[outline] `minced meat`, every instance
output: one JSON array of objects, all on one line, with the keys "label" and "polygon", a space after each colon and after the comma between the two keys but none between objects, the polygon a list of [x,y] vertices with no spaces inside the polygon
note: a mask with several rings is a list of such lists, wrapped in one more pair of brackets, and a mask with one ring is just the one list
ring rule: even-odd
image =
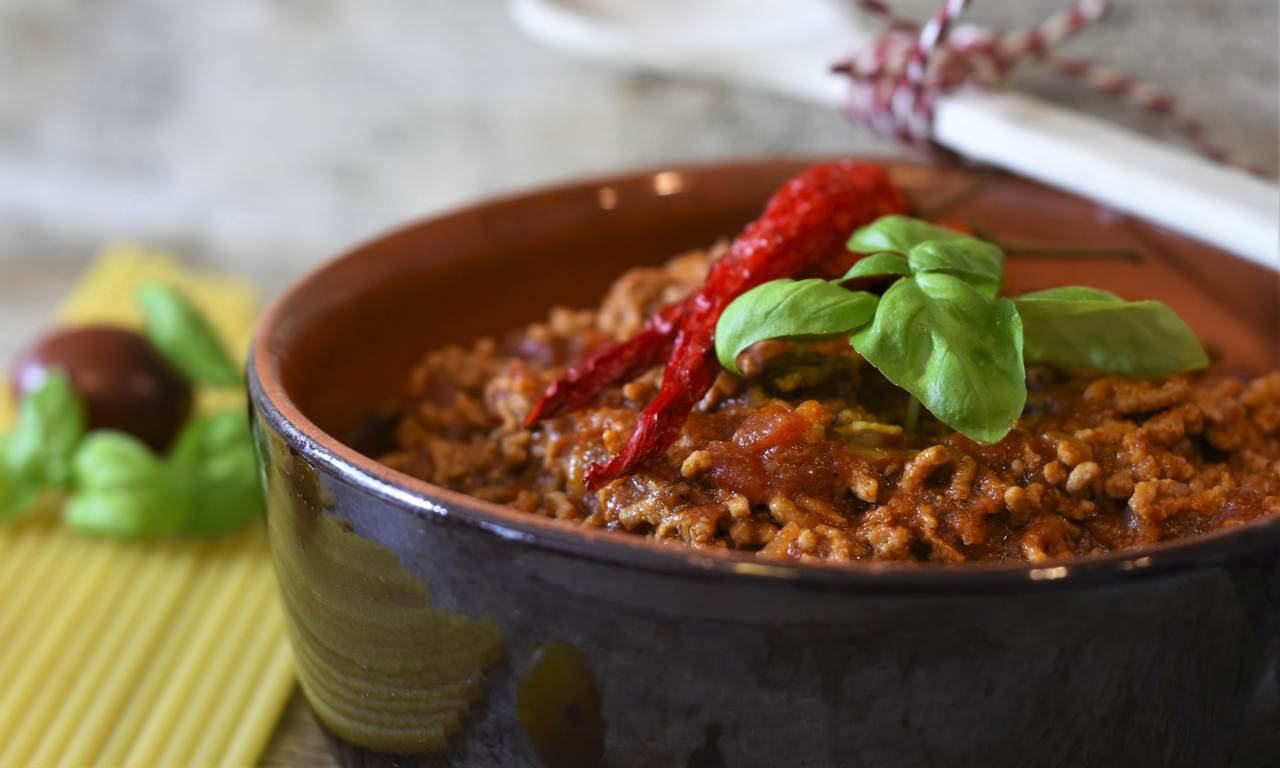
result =
[{"label": "minced meat", "polygon": [[639,412],[661,383],[660,367],[608,393],[593,405],[526,431],[521,422],[546,386],[589,349],[635,332],[649,312],[697,287],[720,247],[677,257],[662,268],[632,269],[615,283],[598,312],[555,309],[548,318],[500,343],[491,340],[430,351],[412,373],[394,450],[385,463],[431,482],[533,514],[701,547],[746,550],[769,557],[842,560],[873,558],[951,563],[1048,559],[1131,548],[1238,524],[1280,511],[1280,371],[1247,381],[1215,371],[1160,380],[1129,380],[1030,368],[1024,418],[996,445],[980,445],[925,417],[912,435],[903,431],[907,398],[843,342],[801,344],[773,341],[758,343],[741,357],[742,378],[722,372],[662,460],[592,493],[583,487],[585,468],[618,453],[633,431]]}]

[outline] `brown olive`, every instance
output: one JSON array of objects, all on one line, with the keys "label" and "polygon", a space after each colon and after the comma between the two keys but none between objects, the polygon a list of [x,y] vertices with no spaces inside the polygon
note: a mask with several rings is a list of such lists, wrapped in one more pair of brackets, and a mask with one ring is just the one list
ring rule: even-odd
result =
[{"label": "brown olive", "polygon": [[12,390],[18,399],[40,386],[50,370],[60,369],[66,372],[76,390],[87,404],[89,429],[115,429],[134,435],[156,451],[164,451],[185,422],[191,410],[192,394],[189,384],[171,368],[142,336],[126,329],[103,325],[92,325],[57,331],[42,338],[19,357],[12,371]]}]

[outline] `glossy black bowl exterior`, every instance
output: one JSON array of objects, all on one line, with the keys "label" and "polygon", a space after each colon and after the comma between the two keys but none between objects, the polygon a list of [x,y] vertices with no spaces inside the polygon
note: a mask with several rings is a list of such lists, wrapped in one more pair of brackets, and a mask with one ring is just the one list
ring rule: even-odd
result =
[{"label": "glossy black bowl exterior", "polygon": [[[422,224],[362,248],[312,276],[278,303],[263,324],[251,360],[250,388],[269,497],[269,535],[304,690],[343,763],[482,766],[884,766],[1275,765],[1280,759],[1276,682],[1280,640],[1280,519],[1148,550],[1032,566],[931,568],[892,564],[794,565],[661,545],[621,534],[577,529],[481,502],[392,472],[336,439],[374,412],[410,362],[429,345],[530,319],[561,298],[538,287],[501,279],[534,274],[537,260],[559,253],[555,268],[582,278],[582,298],[634,259],[652,261],[733,230],[797,164],[779,162],[736,165],[624,177],[504,200]],[[971,208],[993,221],[1018,210],[1050,235],[1072,217],[1083,226],[1185,243],[1132,221],[1092,217],[1090,204],[1007,177],[900,166],[894,171],[923,207],[931,192],[958,185]],[[1233,346],[1226,357],[1243,368],[1273,365],[1265,333],[1256,346]],[[1212,253],[1220,270],[1256,270]],[[462,294],[487,274],[489,288]],[[655,231],[652,253],[637,237]],[[1196,320],[1192,297],[1179,308]]]}]

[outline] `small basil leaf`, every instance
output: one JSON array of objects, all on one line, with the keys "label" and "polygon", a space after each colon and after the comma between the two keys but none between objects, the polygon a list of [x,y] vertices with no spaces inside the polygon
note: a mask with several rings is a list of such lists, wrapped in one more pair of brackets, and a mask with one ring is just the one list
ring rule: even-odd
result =
[{"label": "small basil leaf", "polygon": [[17,479],[10,470],[7,460],[8,450],[8,437],[0,434],[0,521],[3,521],[17,514],[19,510],[17,504],[19,493]]},{"label": "small basil leaf", "polygon": [[148,340],[174,368],[192,381],[225,388],[238,387],[241,383],[240,373],[205,317],[176,290],[158,283],[149,283],[139,290],[137,299],[144,315]]},{"label": "small basil leaf", "polygon": [[236,530],[254,520],[262,518],[264,507],[262,490],[258,480],[255,459],[251,453],[238,452],[221,456],[211,461],[204,475],[204,482],[201,488],[217,494],[202,499],[198,502],[196,512],[186,530],[189,534],[205,536],[218,535]]},{"label": "small basil leaf", "polygon": [[948,240],[968,237],[961,233],[910,217],[901,215],[887,215],[856,230],[847,242],[847,250],[863,253],[872,253],[890,251],[905,255],[914,247],[920,243],[932,240]]},{"label": "small basil leaf", "polygon": [[970,237],[956,237],[945,240],[931,240],[917,244],[910,250],[907,259],[913,273],[942,272],[959,277],[992,298],[998,293],[1003,280],[1004,255],[1000,248],[990,243]]},{"label": "small basil leaf", "polygon": [[168,463],[190,489],[195,502],[195,510],[185,529],[187,533],[197,535],[215,535],[231,531],[262,515],[264,501],[248,419],[241,411],[220,411],[192,421],[176,441]]},{"label": "small basil leaf", "polygon": [[1209,359],[1194,333],[1170,307],[1158,301],[1126,302],[1113,294],[1085,287],[1066,287],[1026,294],[1014,300],[1023,321],[1026,359],[1031,362],[1045,363],[1069,370],[1090,370],[1136,377],[1155,377],[1207,367]]},{"label": "small basil leaf", "polygon": [[97,431],[89,435],[76,453],[73,465],[74,491],[63,506],[63,519],[73,529],[90,534],[123,538],[142,538],[179,532],[188,522],[192,513],[190,495],[149,448],[131,435],[112,431]]},{"label": "small basil leaf", "polygon": [[4,445],[3,458],[11,476],[19,483],[65,487],[69,477],[72,457],[84,434],[86,417],[84,405],[67,375],[59,370],[48,374],[39,387],[25,396],[19,406],[16,425]]},{"label": "small basil leaf", "polygon": [[141,539],[176,533],[182,528],[178,522],[186,513],[182,508],[185,503],[180,489],[165,480],[155,485],[140,488],[74,493],[64,503],[62,513],[63,521],[73,530],[97,536],[128,539]]},{"label": "small basil leaf", "polygon": [[1035,300],[1093,301],[1117,303],[1124,303],[1124,299],[1117,295],[1103,290],[1085,286],[1062,286],[1055,288],[1026,293],[1015,299],[1015,303],[1024,299]]},{"label": "small basil leaf", "polygon": [[199,471],[204,462],[210,457],[226,450],[238,448],[249,439],[248,418],[242,411],[224,410],[203,415],[189,422],[176,439],[168,460],[171,465],[187,471]]},{"label": "small basil leaf", "polygon": [[135,437],[126,433],[112,430],[96,430],[87,436],[75,454],[72,466],[76,490],[85,489],[97,490],[126,488],[150,481],[163,468],[160,460],[148,447]]},{"label": "small basil leaf", "polygon": [[872,324],[854,333],[850,341],[855,349],[893,383],[911,393],[938,419],[972,439],[986,443],[997,442],[1007,434],[1015,420],[1021,415],[1027,397],[1022,355],[1022,329],[1018,314],[1011,300],[991,298],[955,276],[931,272],[895,282],[882,297]]},{"label": "small basil leaf", "polygon": [[[14,474],[9,469],[8,461],[0,461],[0,523],[22,516],[24,512],[28,512],[36,506],[36,500],[40,498],[42,481],[38,479],[25,479]],[[0,460],[7,456],[9,451],[9,435],[0,435]]]},{"label": "small basil leaf", "polygon": [[897,253],[886,251],[872,254],[858,259],[838,282],[859,278],[892,275],[906,276],[911,274],[911,269],[906,258]]},{"label": "small basil leaf", "polygon": [[5,464],[0,463],[0,522],[17,518],[34,509],[42,491],[40,482],[14,475]]},{"label": "small basil leaf", "polygon": [[850,291],[830,282],[818,279],[796,280],[783,279],[765,283],[740,295],[723,312],[716,327],[715,340],[717,357],[725,368],[740,375],[736,362],[737,355],[755,343],[763,340],[827,335],[847,333],[868,322],[875,312],[877,298],[870,293]]}]

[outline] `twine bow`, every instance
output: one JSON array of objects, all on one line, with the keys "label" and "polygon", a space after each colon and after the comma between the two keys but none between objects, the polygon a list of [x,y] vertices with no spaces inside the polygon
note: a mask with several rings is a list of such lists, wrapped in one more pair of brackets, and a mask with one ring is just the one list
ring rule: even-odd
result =
[{"label": "twine bow", "polygon": [[1218,163],[1230,164],[1228,153],[1209,139],[1205,125],[1183,109],[1174,95],[1160,86],[1082,58],[1065,57],[1054,52],[1055,47],[1105,16],[1114,0],[1077,0],[1031,29],[1006,33],[956,22],[973,0],[946,0],[938,12],[923,25],[899,16],[886,0],[858,0],[863,10],[886,21],[888,27],[872,44],[831,68],[851,78],[848,115],[880,136],[915,144],[926,144],[930,140],[935,103],[939,97],[965,87],[994,88],[1001,85],[1020,62],[1030,60],[1040,61],[1062,76],[1079,81],[1151,113],[1164,116],[1195,150]]}]

